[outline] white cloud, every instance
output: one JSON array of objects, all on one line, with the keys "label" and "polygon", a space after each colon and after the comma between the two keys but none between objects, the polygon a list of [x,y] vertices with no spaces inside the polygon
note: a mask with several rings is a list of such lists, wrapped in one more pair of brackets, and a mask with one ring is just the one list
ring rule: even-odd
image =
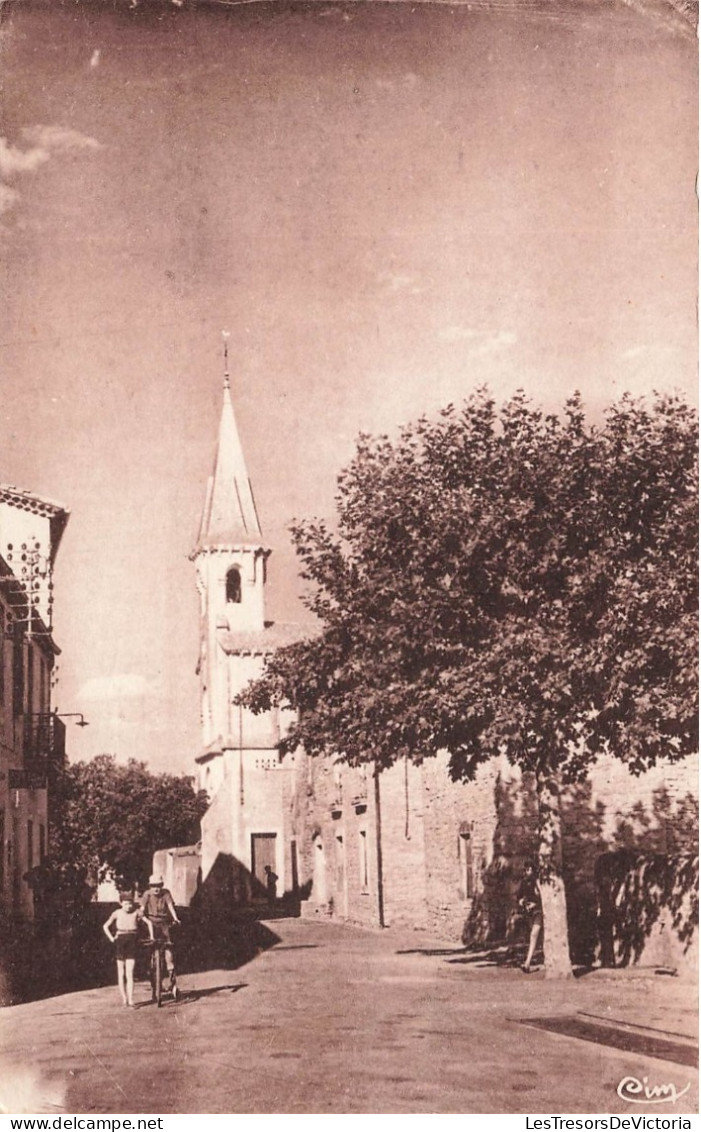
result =
[{"label": "white cloud", "polygon": [[54,125],[38,125],[22,129],[22,137],[28,142],[45,149],[63,152],[88,149],[95,150],[103,148],[97,140],[71,128]]},{"label": "white cloud", "polygon": [[487,336],[477,344],[476,349],[472,352],[474,356],[480,356],[493,353],[512,346],[516,341],[516,336],[513,332],[505,331],[501,331],[493,336]]},{"label": "white cloud", "polygon": [[100,701],[119,700],[127,698],[132,699],[152,694],[153,690],[151,683],[142,675],[130,673],[122,673],[108,676],[90,678],[80,689],[77,696],[77,701]]},{"label": "white cloud", "polygon": [[420,285],[419,277],[415,274],[409,273],[396,272],[387,270],[379,273],[377,277],[378,281],[382,288],[392,294],[403,292],[407,292],[411,294],[420,294],[422,289]]},{"label": "white cloud", "polygon": [[666,344],[661,344],[639,344],[626,349],[620,354],[622,360],[633,360],[641,358],[650,358],[668,354],[673,352],[673,347]]},{"label": "white cloud", "polygon": [[453,325],[442,328],[437,335],[441,341],[448,343],[471,342],[470,357],[476,357],[485,356],[507,348],[513,345],[517,339],[515,333],[508,331],[479,330],[474,328]]},{"label": "white cloud", "polygon": [[400,79],[381,77],[375,80],[377,87],[382,90],[395,90],[402,87],[411,88],[415,86],[419,81],[419,76],[413,72],[406,72]]},{"label": "white cloud", "polygon": [[0,216],[16,204],[20,195],[14,187],[10,187],[7,182],[25,174],[34,172],[48,161],[53,153],[64,153],[98,149],[103,148],[99,142],[71,128],[53,125],[39,125],[25,128],[20,133],[27,149],[11,144],[5,137],[0,137]]},{"label": "white cloud", "polygon": [[460,341],[473,340],[479,337],[485,333],[472,328],[451,325],[443,328],[439,331],[438,336],[440,340],[451,343]]},{"label": "white cloud", "polygon": [[35,146],[28,150],[22,150],[9,144],[5,138],[0,137],[0,174],[4,179],[19,173],[32,172],[42,164],[48,160],[50,155],[47,149],[40,146]]}]

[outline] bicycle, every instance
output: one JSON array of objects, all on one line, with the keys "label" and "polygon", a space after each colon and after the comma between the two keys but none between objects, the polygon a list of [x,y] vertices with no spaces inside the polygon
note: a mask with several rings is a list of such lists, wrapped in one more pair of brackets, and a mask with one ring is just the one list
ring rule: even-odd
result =
[{"label": "bicycle", "polygon": [[179,995],[175,970],[171,974],[170,987],[168,991],[164,990],[165,952],[166,947],[172,947],[168,940],[162,938],[144,941],[151,951],[149,966],[149,977],[152,993],[152,1001],[161,1008],[164,996],[169,995],[177,1002]]}]

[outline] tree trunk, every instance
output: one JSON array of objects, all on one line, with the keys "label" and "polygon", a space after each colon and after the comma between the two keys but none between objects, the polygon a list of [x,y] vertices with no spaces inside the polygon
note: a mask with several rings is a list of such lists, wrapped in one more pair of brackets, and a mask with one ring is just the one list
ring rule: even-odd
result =
[{"label": "tree trunk", "polygon": [[562,842],[559,785],[555,773],[539,772],[535,775],[538,802],[540,842],[539,849],[539,880],[543,909],[544,931],[543,945],[546,977],[567,977],[572,975],[569,946],[565,892],[562,874]]}]

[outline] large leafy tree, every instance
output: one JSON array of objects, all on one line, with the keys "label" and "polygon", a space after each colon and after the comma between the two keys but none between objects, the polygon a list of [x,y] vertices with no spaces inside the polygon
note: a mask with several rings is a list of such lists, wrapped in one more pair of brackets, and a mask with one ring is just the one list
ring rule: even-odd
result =
[{"label": "large leafy tree", "polygon": [[418,762],[442,749],[449,752],[452,779],[470,781],[483,761],[502,755],[535,778],[539,806],[541,883],[546,927],[546,966],[552,974],[569,970],[559,817],[559,785],[582,778],[595,757],[606,751],[638,775],[661,758],[680,759],[697,749],[696,607],[697,529],[696,483],[697,421],[694,412],[675,396],[656,397],[651,404],[624,397],[597,427],[587,421],[578,395],[568,401],[561,416],[544,414],[519,392],[500,409],[482,389],[459,410],[450,405],[436,421],[421,419],[396,439],[360,437],[354,460],[339,478],[337,529],[318,521],[294,524],[293,535],[306,579],[313,583],[308,603],[320,620],[320,635],[277,652],[245,698],[255,711],[286,700],[299,714],[282,747],[386,767],[405,755]]},{"label": "large leafy tree", "polygon": [[52,784],[54,815],[50,831],[49,866],[57,877],[67,881],[92,884],[112,874],[120,885],[132,886],[149,878],[154,850],[170,846],[186,844],[199,839],[199,822],[207,804],[203,793],[195,793],[190,777],[151,773],[144,763],[131,759],[125,764],[119,764],[112,755],[101,755],[88,762],[80,762],[62,767]]}]

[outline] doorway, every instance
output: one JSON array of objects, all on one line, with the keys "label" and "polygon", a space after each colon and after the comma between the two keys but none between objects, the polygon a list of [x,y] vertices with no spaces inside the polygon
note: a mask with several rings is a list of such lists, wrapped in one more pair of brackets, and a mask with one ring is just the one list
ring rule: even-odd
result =
[{"label": "doorway", "polygon": [[276,843],[277,835],[273,833],[256,833],[251,835],[251,866],[253,894],[254,898],[266,897],[268,893],[268,875],[266,871],[266,866],[275,874],[276,858]]},{"label": "doorway", "polygon": [[314,903],[318,907],[326,905],[328,897],[326,878],[326,866],[323,840],[318,832],[312,840],[312,895]]}]

